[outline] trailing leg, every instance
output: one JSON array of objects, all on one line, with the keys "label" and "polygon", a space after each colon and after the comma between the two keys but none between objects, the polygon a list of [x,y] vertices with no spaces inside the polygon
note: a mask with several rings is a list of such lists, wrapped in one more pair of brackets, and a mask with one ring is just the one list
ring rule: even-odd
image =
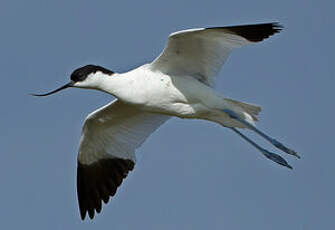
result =
[{"label": "trailing leg", "polygon": [[278,141],[270,137],[258,129],[252,124],[239,117],[234,111],[228,109],[224,109],[226,110],[222,110],[230,116],[230,118],[234,119],[245,125],[247,127],[254,131],[261,136],[267,140],[273,145],[279,149],[283,151],[288,154],[295,156],[298,158],[300,158],[300,157],[295,151],[288,148]]},{"label": "trailing leg", "polygon": [[248,142],[259,150],[264,156],[273,161],[283,166],[287,167],[291,169],[293,169],[292,166],[289,165],[286,160],[279,155],[274,153],[270,152],[267,150],[261,147],[250,139],[243,134],[235,128],[231,128],[232,130]]}]

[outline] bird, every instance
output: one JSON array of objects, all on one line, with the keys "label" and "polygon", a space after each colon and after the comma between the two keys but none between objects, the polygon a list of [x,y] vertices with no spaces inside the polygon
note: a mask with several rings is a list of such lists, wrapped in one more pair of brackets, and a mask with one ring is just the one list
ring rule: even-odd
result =
[{"label": "bird", "polygon": [[258,43],[282,30],[283,26],[277,22],[250,24],[230,26],[189,29],[171,33],[168,38],[167,44],[159,56],[150,63],[145,64],[123,73],[118,73],[98,65],[91,64],[80,67],[73,71],[70,76],[70,82],[50,92],[42,94],[31,94],[35,96],[47,96],[68,88],[74,88],[92,89],[104,92],[115,97],[113,101],[89,114],[83,124],[77,159],[77,192],[80,215],[83,221],[87,214],[91,219],[102,210],[102,202],[108,204],[110,197],[114,196],[121,183],[134,168],[136,161],[135,150],[159,127],[172,117],[191,119],[201,119],[217,123],[226,128],[230,129],[256,148],[262,154],[267,158],[283,166],[292,169],[286,160],[278,154],[269,151],[262,147],[242,133],[242,130],[252,130],[283,152],[301,158],[296,152],[263,132],[256,127],[257,116],[261,110],[260,106],[226,97],[214,89],[214,82],[222,67],[233,50],[248,45]]}]

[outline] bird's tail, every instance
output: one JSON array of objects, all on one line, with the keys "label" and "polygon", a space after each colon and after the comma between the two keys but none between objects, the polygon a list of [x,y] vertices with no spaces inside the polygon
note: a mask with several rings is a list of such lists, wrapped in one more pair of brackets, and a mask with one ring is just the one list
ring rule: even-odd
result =
[{"label": "bird's tail", "polygon": [[[255,122],[258,121],[257,116],[260,111],[261,111],[261,107],[256,105],[253,105],[248,103],[242,102],[228,98],[224,98],[225,109],[229,110],[233,112],[239,116],[242,119],[255,126]],[[220,111],[222,112],[213,116],[209,119],[222,125],[226,127],[247,128],[248,128],[246,125],[237,120],[230,117],[226,112],[222,111]]]},{"label": "bird's tail", "polygon": [[257,116],[262,109],[260,106],[247,103],[235,100],[228,98],[223,99],[230,104],[231,104],[235,107],[239,107],[251,116],[253,121],[255,122],[258,121]]}]

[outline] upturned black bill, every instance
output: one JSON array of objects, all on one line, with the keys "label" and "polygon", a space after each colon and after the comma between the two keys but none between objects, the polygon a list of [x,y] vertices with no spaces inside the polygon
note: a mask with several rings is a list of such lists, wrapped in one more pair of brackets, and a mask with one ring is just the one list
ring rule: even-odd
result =
[{"label": "upturned black bill", "polygon": [[73,86],[74,82],[72,81],[68,83],[63,86],[62,86],[59,88],[50,92],[43,94],[30,94],[33,96],[47,96],[55,93],[62,90]]}]

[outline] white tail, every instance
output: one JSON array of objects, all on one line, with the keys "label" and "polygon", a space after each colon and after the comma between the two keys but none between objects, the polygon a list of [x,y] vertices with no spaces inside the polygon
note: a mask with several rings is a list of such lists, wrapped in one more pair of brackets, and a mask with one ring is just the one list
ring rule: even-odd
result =
[{"label": "white tail", "polygon": [[250,128],[236,119],[233,118],[227,113],[224,110],[229,110],[239,116],[239,118],[244,120],[250,124],[254,125],[255,127],[255,122],[258,121],[257,116],[260,111],[261,111],[261,107],[256,105],[254,105],[247,103],[242,102],[228,98],[224,98],[224,108],[222,108],[222,110],[218,110],[215,112],[208,114],[206,118],[205,119],[218,123],[226,127],[237,128]]},{"label": "white tail", "polygon": [[262,109],[260,106],[247,103],[243,102],[242,102],[228,98],[225,98],[224,100],[229,103],[233,105],[234,106],[239,107],[251,116],[253,121],[258,121],[257,116]]}]

